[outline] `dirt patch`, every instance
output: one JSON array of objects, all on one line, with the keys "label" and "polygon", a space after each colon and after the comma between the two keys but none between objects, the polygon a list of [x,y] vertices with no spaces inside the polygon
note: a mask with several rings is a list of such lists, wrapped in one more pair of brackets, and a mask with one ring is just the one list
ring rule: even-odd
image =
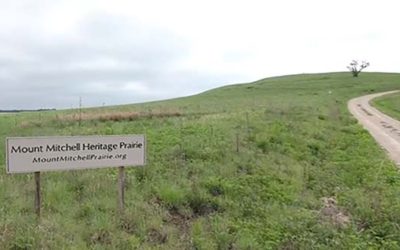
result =
[{"label": "dirt patch", "polygon": [[120,229],[124,231],[129,234],[135,234],[137,232],[137,228],[136,224],[132,219],[128,218],[121,218],[119,225]]},{"label": "dirt patch", "polygon": [[337,201],[335,198],[331,197],[324,197],[322,198],[323,206],[320,211],[320,215],[322,219],[328,221],[332,224],[340,228],[346,228],[350,223],[350,216],[346,213],[337,205]]},{"label": "dirt patch", "polygon": [[90,243],[93,245],[98,244],[104,245],[108,245],[111,244],[112,240],[111,234],[106,230],[100,230],[91,235],[90,239]]},{"label": "dirt patch", "polygon": [[171,208],[173,209],[169,209],[169,213],[167,218],[166,221],[175,225],[182,231],[186,232],[190,228],[192,217],[189,215],[183,213],[177,209],[175,208]]},{"label": "dirt patch", "polygon": [[166,233],[162,232],[161,231],[154,228],[152,228],[148,230],[147,235],[147,240],[149,243],[156,244],[162,244],[166,243],[168,238]]}]

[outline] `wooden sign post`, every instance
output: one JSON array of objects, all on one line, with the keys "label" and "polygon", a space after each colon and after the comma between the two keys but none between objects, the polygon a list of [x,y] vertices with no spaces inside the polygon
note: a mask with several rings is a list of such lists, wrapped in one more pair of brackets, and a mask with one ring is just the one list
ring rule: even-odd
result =
[{"label": "wooden sign post", "polygon": [[41,187],[40,172],[36,172],[34,173],[35,181],[35,211],[38,218],[40,218],[41,212]]},{"label": "wooden sign post", "polygon": [[240,143],[239,132],[237,132],[236,135],[236,152],[239,153]]},{"label": "wooden sign post", "polygon": [[120,213],[122,214],[124,213],[125,197],[125,173],[123,165],[122,167],[119,167],[118,187],[118,205]]}]

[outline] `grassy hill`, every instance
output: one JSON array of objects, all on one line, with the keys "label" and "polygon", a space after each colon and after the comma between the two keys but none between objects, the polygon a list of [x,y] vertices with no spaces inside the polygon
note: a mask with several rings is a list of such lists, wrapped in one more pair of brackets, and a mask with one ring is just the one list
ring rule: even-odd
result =
[{"label": "grassy hill", "polygon": [[[122,217],[117,210],[117,169],[107,169],[61,172],[47,172],[42,174],[43,202],[42,218],[37,222],[33,209],[33,175],[6,175],[4,164],[0,173],[0,249],[58,249],[62,248],[83,249],[351,249],[400,249],[400,176],[394,164],[387,159],[384,152],[350,115],[345,105],[350,98],[370,93],[400,89],[400,74],[363,73],[356,79],[349,73],[327,73],[269,78],[246,84],[230,85],[193,96],[158,102],[83,110],[81,114],[76,110],[41,113],[23,113],[0,116],[0,135],[2,142],[8,136],[119,134],[146,134],[148,142],[148,166],[127,169],[126,212]],[[0,162],[4,162],[4,143],[0,143]]]}]

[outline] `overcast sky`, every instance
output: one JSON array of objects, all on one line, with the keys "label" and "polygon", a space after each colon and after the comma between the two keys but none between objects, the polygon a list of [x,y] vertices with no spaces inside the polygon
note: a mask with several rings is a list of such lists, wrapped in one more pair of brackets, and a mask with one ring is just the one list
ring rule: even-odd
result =
[{"label": "overcast sky", "polygon": [[266,77],[288,74],[343,71],[352,59],[367,60],[372,64],[367,71],[400,72],[400,33],[398,27],[400,23],[399,4],[394,1],[345,0],[323,1],[319,0],[237,1],[204,0],[200,1],[179,0],[155,1],[47,0],[0,0],[0,109],[29,108],[65,108],[78,107],[80,95],[84,106],[98,106],[140,102],[194,94],[208,89],[228,84],[251,81]]}]

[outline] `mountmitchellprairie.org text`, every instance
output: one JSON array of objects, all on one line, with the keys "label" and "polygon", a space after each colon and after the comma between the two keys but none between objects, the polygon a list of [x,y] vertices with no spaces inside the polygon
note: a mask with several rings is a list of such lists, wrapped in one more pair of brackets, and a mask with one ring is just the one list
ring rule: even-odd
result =
[{"label": "mountmitchellprairie.org text", "polygon": [[66,156],[46,157],[35,157],[32,162],[33,163],[39,163],[60,162],[67,162],[86,161],[105,160],[109,160],[116,159],[125,160],[127,156],[126,154],[108,155],[109,154],[102,155],[88,154],[83,156],[79,155],[75,156]]}]

